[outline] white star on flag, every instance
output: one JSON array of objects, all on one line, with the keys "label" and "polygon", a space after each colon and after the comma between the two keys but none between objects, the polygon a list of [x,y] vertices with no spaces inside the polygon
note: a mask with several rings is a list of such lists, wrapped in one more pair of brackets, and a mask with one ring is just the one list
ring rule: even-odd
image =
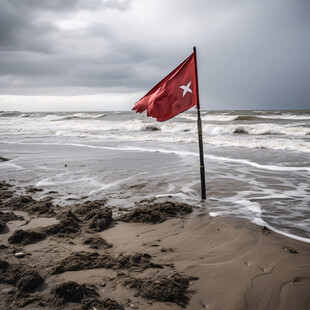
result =
[{"label": "white star on flag", "polygon": [[180,86],[181,89],[183,89],[183,98],[187,92],[193,93],[192,92],[191,88],[190,90],[191,80],[186,86],[184,85]]}]

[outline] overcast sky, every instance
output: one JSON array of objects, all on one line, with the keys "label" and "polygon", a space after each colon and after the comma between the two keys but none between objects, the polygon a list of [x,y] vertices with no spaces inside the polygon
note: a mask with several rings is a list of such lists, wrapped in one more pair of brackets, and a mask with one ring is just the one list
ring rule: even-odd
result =
[{"label": "overcast sky", "polygon": [[0,0],[0,110],[45,111],[130,110],[138,100],[191,53],[193,45],[197,46],[200,95],[202,109],[212,110],[223,109],[233,110],[242,109],[310,109],[310,0],[76,0]]}]

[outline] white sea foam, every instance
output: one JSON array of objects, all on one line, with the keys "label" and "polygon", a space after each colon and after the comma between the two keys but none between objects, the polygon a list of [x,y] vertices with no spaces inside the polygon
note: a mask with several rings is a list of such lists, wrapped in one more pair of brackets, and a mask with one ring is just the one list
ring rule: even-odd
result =
[{"label": "white sea foam", "polygon": [[300,167],[284,166],[268,165],[264,165],[250,161],[250,160],[241,159],[237,159],[226,157],[210,155],[205,155],[206,158],[222,161],[225,161],[239,163],[251,166],[257,168],[265,170],[274,171],[306,171],[310,172],[310,167]]},{"label": "white sea foam", "polygon": [[[195,122],[181,123],[183,122],[167,122],[163,123],[155,122],[147,122],[135,119],[124,121],[113,121],[105,120],[104,114],[96,115],[91,115],[78,113],[67,116],[59,115],[47,115],[41,118],[29,118],[31,117],[2,120],[2,126],[0,126],[0,132],[24,132],[41,133],[47,132],[54,133],[60,131],[69,135],[78,132],[88,134],[96,135],[98,131],[103,132],[117,131],[121,134],[131,133],[139,131],[143,132],[147,131],[158,130],[164,133],[172,133],[197,132],[197,127]],[[213,124],[207,122],[203,124],[203,131],[205,135],[216,135],[245,133],[249,135],[272,135],[295,136],[303,136],[310,135],[310,128],[287,124],[282,125],[267,123],[240,125],[242,124]],[[70,118],[77,118],[69,122]]]},{"label": "white sea foam", "polygon": [[149,173],[147,172],[143,172],[129,177],[112,182],[106,183],[108,184],[101,184],[99,188],[95,190],[90,191],[88,194],[88,196],[99,192],[116,186],[129,181],[136,178],[138,176],[143,175]]},{"label": "white sea foam", "polygon": [[285,232],[274,227],[265,222],[263,219],[259,218],[256,218],[252,220],[253,223],[260,226],[264,226],[273,231],[282,235],[286,236],[286,237],[294,239],[302,242],[309,243],[310,243],[310,238],[307,238],[299,236],[289,233]]},{"label": "white sea foam", "polygon": [[11,169],[20,170],[24,170],[25,168],[21,166],[14,163],[8,162],[0,162],[0,169],[7,169],[7,168]]},{"label": "white sea foam", "polygon": [[267,124],[257,124],[245,125],[235,124],[229,125],[207,124],[203,124],[203,129],[204,133],[209,134],[215,135],[224,134],[233,134],[239,133],[253,135],[278,135],[297,136],[301,136],[310,135],[310,128],[304,127],[292,126],[284,125],[280,125],[265,123]]},{"label": "white sea foam", "polygon": [[[196,156],[200,155],[196,152],[175,150],[175,149],[152,148],[138,147],[133,146],[113,147],[93,145],[89,144],[73,143],[37,143],[15,142],[9,142],[9,144],[32,145],[49,145],[70,146],[83,147],[101,149],[124,151],[147,152],[158,152],[168,154],[173,154],[181,156]],[[286,166],[266,165],[260,164],[249,160],[243,159],[238,159],[227,157],[205,154],[204,157],[212,160],[238,163],[248,165],[259,169],[273,171],[306,171],[310,172],[310,167],[302,167]],[[5,162],[0,164],[7,163]]]},{"label": "white sea foam", "polygon": [[209,144],[217,146],[227,146],[236,147],[253,148],[257,148],[279,150],[285,150],[303,152],[310,153],[310,143],[300,139],[287,139],[272,137],[274,138],[249,139],[245,139],[226,136],[222,136],[220,137],[205,137],[204,141]]},{"label": "white sea foam", "polygon": [[276,119],[293,120],[310,120],[310,118],[309,114],[307,115],[303,115],[285,114],[271,114],[267,115],[261,115],[258,117],[269,119]]},{"label": "white sea foam", "polygon": [[262,212],[261,207],[259,203],[254,202],[244,199],[234,202],[237,204],[239,204],[245,207],[251,212],[255,214],[256,216],[260,216]]}]

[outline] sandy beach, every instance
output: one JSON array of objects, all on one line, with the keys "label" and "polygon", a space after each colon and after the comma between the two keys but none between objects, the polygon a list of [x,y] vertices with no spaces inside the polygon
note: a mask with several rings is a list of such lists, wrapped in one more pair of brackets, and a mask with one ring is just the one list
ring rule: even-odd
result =
[{"label": "sandy beach", "polygon": [[56,206],[48,196],[38,201],[30,196],[41,189],[31,187],[22,195],[6,182],[1,182],[1,190],[0,279],[0,309],[183,309],[310,309],[310,244],[290,239],[242,219],[213,218],[198,206],[177,202],[172,199],[162,198],[139,201],[130,209],[110,207],[107,199],[72,204],[66,208]]}]

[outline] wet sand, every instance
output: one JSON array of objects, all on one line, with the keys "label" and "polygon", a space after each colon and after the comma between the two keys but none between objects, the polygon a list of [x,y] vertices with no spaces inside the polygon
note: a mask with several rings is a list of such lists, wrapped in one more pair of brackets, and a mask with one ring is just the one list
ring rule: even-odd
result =
[{"label": "wet sand", "polygon": [[163,309],[289,309],[310,309],[310,244],[290,239],[243,220],[235,220],[210,216],[202,209],[164,198],[143,201],[130,210],[109,206],[109,201],[104,199],[86,203],[71,205],[66,208],[57,206],[50,199],[36,200],[28,196],[20,196],[4,181],[0,188],[0,220],[2,227],[0,234],[0,309],[7,309]]}]

